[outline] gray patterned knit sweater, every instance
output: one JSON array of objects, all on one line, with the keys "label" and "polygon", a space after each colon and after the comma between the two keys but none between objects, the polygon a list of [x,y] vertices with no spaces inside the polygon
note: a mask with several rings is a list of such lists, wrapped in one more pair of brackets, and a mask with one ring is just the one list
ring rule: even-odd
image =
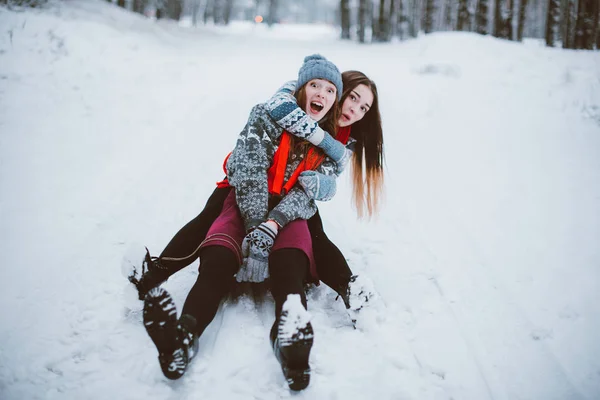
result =
[{"label": "gray patterned knit sweater", "polygon": [[[235,147],[227,163],[228,181],[235,189],[237,202],[247,231],[272,218],[282,227],[296,219],[308,219],[316,213],[317,209],[315,204],[298,184],[294,186],[273,209],[269,210],[269,198],[267,172],[272,163],[274,154],[278,147],[284,129],[300,138],[308,138],[320,128],[298,105],[284,85],[276,95],[266,103],[256,105],[252,110],[247,123],[239,136]],[[289,157],[285,177],[286,181],[302,160],[303,154],[295,151]],[[337,175],[336,163],[327,157],[316,171],[327,175]],[[286,86],[291,87],[291,82]]]}]

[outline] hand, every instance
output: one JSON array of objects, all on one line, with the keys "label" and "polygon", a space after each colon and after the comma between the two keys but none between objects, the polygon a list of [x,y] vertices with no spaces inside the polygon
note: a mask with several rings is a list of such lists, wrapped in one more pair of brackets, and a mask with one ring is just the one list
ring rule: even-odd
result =
[{"label": "hand", "polygon": [[304,171],[298,176],[298,181],[308,196],[310,198],[314,200],[325,201],[331,200],[335,195],[336,191],[336,180],[335,176],[322,174],[316,171],[308,170],[310,171]]},{"label": "hand", "polygon": [[242,243],[242,255],[244,258],[242,266],[236,275],[237,282],[262,282],[269,277],[268,258],[275,240],[277,233],[277,225],[272,221],[262,222],[256,229],[247,234]]}]

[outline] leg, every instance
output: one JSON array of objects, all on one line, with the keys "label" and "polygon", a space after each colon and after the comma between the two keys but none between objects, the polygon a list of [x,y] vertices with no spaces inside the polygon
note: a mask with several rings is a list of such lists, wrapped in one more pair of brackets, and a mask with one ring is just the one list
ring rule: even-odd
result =
[{"label": "leg", "polygon": [[313,244],[313,251],[318,275],[320,280],[341,295],[345,295],[352,276],[352,272],[345,258],[337,246],[328,238],[323,229],[322,220],[318,211],[313,217],[308,220],[308,225]]},{"label": "leg", "polygon": [[307,305],[304,290],[304,282],[307,276],[309,268],[309,262],[305,253],[298,249],[287,249],[274,250],[269,259],[271,288],[276,304],[276,319],[271,330],[270,337],[274,352],[281,365],[283,373],[291,390],[302,390],[308,386],[310,379],[309,357],[313,342],[314,333],[307,310]]},{"label": "leg", "polygon": [[165,376],[170,379],[178,379],[185,373],[189,364],[196,354],[198,349],[198,338],[214,317],[222,298],[227,294],[234,274],[238,267],[237,257],[228,249],[220,246],[212,246],[204,249],[202,253],[202,263],[198,280],[187,297],[181,317],[177,320],[177,313],[175,303],[167,291],[162,288],[155,288],[149,291],[145,298],[144,313],[144,324],[159,353],[159,362]]},{"label": "leg", "polygon": [[152,257],[147,252],[140,271],[128,279],[137,287],[139,298],[143,299],[147,292],[151,289],[158,286],[176,272],[189,265],[199,257],[200,245],[205,238],[209,229],[221,212],[225,199],[232,188],[216,188],[209,198],[202,212],[178,231],[163,251],[160,257]]},{"label": "leg", "polygon": [[216,314],[221,300],[229,293],[231,286],[234,281],[233,277],[239,268],[238,261],[234,253],[225,247],[219,246],[211,246],[203,249],[201,253],[201,263],[197,280],[195,284],[190,291],[184,305],[182,314],[187,314],[193,316],[197,322],[195,333],[200,336],[213,319]]},{"label": "leg", "polygon": [[275,314],[277,323],[281,315],[282,307],[289,294],[296,294],[300,296],[301,302],[305,309],[307,308],[306,296],[304,289],[304,285],[308,272],[308,261],[305,254],[301,251],[297,249],[281,249],[272,253],[269,258],[269,266],[271,286],[271,291],[274,298],[276,307]]},{"label": "leg", "polygon": [[216,188],[211,195],[201,213],[179,230],[167,245],[161,254],[159,259],[162,265],[169,270],[171,275],[188,265],[198,258],[199,250],[199,245],[204,240],[209,229],[221,212],[225,199],[232,188]]},{"label": "leg", "polygon": [[317,270],[320,280],[337,292],[342,299],[347,309],[354,324],[356,324],[357,318],[357,314],[369,301],[375,294],[372,283],[368,278],[363,275],[359,276],[353,274],[345,258],[339,249],[330,240],[324,232],[322,221],[318,212],[308,221],[308,225],[313,244],[313,252]]}]

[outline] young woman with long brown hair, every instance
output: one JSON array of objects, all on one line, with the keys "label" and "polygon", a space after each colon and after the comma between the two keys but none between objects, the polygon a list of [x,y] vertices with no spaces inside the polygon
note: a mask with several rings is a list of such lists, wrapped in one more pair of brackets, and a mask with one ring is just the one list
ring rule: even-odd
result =
[{"label": "young woman with long brown hair", "polygon": [[[260,269],[261,278],[255,280],[255,272],[248,273],[243,268],[237,272],[238,281],[253,281],[265,279],[271,271],[271,280],[280,282],[291,279],[292,284],[272,285],[277,308],[277,319],[272,331],[271,338],[285,373],[291,370],[300,371],[290,384],[292,388],[301,389],[308,381],[305,375],[312,338],[312,327],[302,333],[307,339],[300,342],[301,365],[291,365],[281,350],[288,348],[298,353],[298,343],[291,347],[278,344],[278,327],[285,312],[283,305],[288,294],[296,293],[305,309],[306,302],[302,283],[310,277],[320,279],[341,294],[347,308],[358,310],[367,293],[358,294],[363,288],[352,288],[360,283],[352,273],[343,255],[324,233],[321,219],[312,199],[331,198],[335,183],[324,175],[315,179],[323,179],[324,184],[319,185],[321,193],[316,193],[310,183],[317,173],[301,172],[298,182],[305,188],[295,187],[289,188],[279,205],[270,210],[271,225],[252,223],[254,207],[245,207],[249,214],[242,213],[247,229],[262,237],[245,240],[246,252],[243,266],[254,262],[252,254],[248,255],[248,248],[266,238],[295,219],[308,219],[313,249],[305,249],[305,253],[314,252],[314,262],[309,276],[303,274],[305,257],[279,246],[279,250],[266,255],[272,265],[286,265],[285,269],[270,267],[266,272]],[[353,198],[359,215],[373,215],[377,210],[383,185],[383,141],[376,85],[359,71],[348,71],[343,74],[344,88],[340,101],[339,118],[334,111],[329,113],[327,130],[335,132],[338,140],[345,134],[348,147],[353,148],[352,169],[354,187]],[[227,245],[228,239],[207,231],[224,209],[231,208],[231,187],[220,186],[211,195],[203,212],[179,231],[157,259],[146,254],[142,271],[129,278],[137,287],[141,298],[152,288],[158,285],[174,273],[192,262],[202,253],[201,275],[212,269],[205,266],[229,259],[232,265],[239,265],[243,252],[236,251],[210,250],[206,243],[218,243]],[[291,93],[296,85],[285,85],[266,105],[269,116],[288,131],[302,138],[311,137],[338,163],[338,174],[347,162],[348,154],[327,139],[327,133],[314,133],[322,129],[316,125],[305,124],[306,110],[309,117],[319,113],[323,104],[314,104],[304,97],[304,90],[298,90],[293,98]],[[226,289],[225,278],[216,295],[214,287],[209,288],[198,285],[200,276],[196,285],[203,288],[187,298],[212,296],[211,303],[217,305]],[[205,317],[196,318],[196,324],[201,323],[200,334],[214,316],[214,312]],[[290,138],[289,143],[290,153],[298,149],[299,139]],[[295,104],[294,112],[302,115],[290,120],[290,101]],[[154,292],[154,298],[165,302],[164,292]],[[187,300],[183,314],[195,314],[190,311]],[[173,378],[183,373],[181,369],[175,368]],[[302,144],[302,152],[305,156],[310,148]],[[342,128],[338,132],[334,127],[336,120]],[[153,340],[160,342],[161,334],[155,334]],[[264,265],[264,253],[257,265]],[[167,370],[170,362],[160,361]],[[301,201],[293,200],[294,195],[300,195]],[[290,278],[290,270],[298,273]],[[280,237],[275,240],[275,251]],[[298,132],[300,124],[305,130]],[[236,249],[233,243],[228,250]],[[197,299],[188,303],[199,303]],[[192,335],[188,341],[194,342]],[[221,272],[229,270],[221,268]]]}]

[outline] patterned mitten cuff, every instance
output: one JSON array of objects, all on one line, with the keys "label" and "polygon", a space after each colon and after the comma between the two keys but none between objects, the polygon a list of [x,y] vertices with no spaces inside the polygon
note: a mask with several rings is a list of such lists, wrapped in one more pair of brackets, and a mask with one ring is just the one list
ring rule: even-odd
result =
[{"label": "patterned mitten cuff", "polygon": [[304,171],[299,175],[298,180],[301,185],[308,196],[310,198],[314,200],[325,201],[331,200],[335,196],[336,190],[336,180],[334,176],[327,175],[314,171]]}]

